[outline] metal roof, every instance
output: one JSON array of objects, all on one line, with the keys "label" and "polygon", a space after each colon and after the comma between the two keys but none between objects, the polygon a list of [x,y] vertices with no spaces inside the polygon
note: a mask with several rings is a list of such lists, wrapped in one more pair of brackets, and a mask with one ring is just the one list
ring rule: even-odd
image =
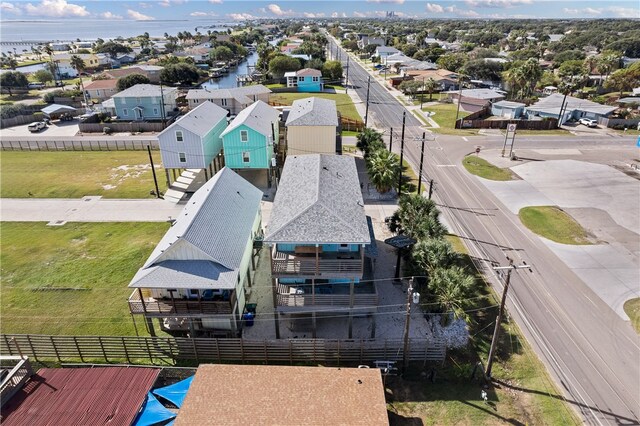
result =
[{"label": "metal roof", "polygon": [[207,260],[167,260],[139,270],[133,279],[129,287],[136,288],[177,288],[200,289],[234,289],[237,283],[237,276],[238,274],[236,270],[228,269],[217,263]]},{"label": "metal roof", "polygon": [[567,96],[565,101],[564,99],[564,95],[556,93],[540,99],[538,102],[526,108],[527,111],[536,111],[556,115],[560,114],[560,109],[564,100],[564,111],[573,111],[578,110],[602,115],[606,115],[617,109],[617,107],[599,104],[585,99],[576,98],[571,96]]},{"label": "metal roof", "polygon": [[175,426],[201,426],[220,425],[233,426],[256,425],[277,425],[288,426],[311,425],[319,426],[350,425],[380,426],[389,424],[380,369],[252,365],[200,365],[198,369],[182,406],[175,421]]},{"label": "metal roof", "polygon": [[[242,259],[251,235],[256,217],[259,211],[262,192],[226,166],[206,183],[191,197],[173,225],[162,238],[148,259],[132,280],[128,287],[140,287],[161,288],[166,287],[169,283],[157,281],[151,285],[146,277],[148,273],[167,280],[184,278],[186,274],[191,274],[193,280],[199,274],[207,273],[205,278],[210,280],[217,279],[222,281],[216,285],[207,287],[227,286],[230,279],[235,284]],[[215,267],[184,263],[197,260],[215,263]],[[147,271],[155,266],[152,271]],[[173,263],[165,261],[177,261]]]},{"label": "metal roof", "polygon": [[158,138],[167,133],[175,131],[175,127],[180,127],[189,131],[201,137],[205,136],[212,129],[222,120],[226,120],[228,111],[211,102],[206,101],[187,113],[159,134]]},{"label": "metal roof", "polygon": [[299,156],[290,156],[286,159],[277,193],[273,205],[270,221],[266,229],[265,243],[342,243],[367,244],[371,242],[364,210],[364,205],[354,157],[320,154],[312,154]]},{"label": "metal roof", "polygon": [[72,112],[76,111],[76,108],[70,106],[58,104],[52,104],[40,110],[43,114],[48,115],[63,112]]},{"label": "metal roof", "polygon": [[176,88],[167,86],[162,86],[162,92],[159,85],[147,84],[137,84],[133,86],[112,96],[113,98],[126,97],[130,98],[133,97],[158,97],[162,95],[166,95],[173,92],[177,90]]},{"label": "metal roof", "polygon": [[272,91],[263,85],[257,84],[259,85],[253,85],[240,87],[229,89],[218,89],[214,90],[204,89],[192,89],[188,91],[186,98],[187,100],[192,99],[216,99],[245,98],[248,96],[252,96],[271,93]]},{"label": "metal roof", "polygon": [[295,100],[291,108],[286,122],[286,126],[338,126],[337,109],[335,100],[313,97]]},{"label": "metal roof", "polygon": [[277,122],[279,118],[279,111],[262,101],[259,100],[254,103],[240,112],[225,130],[222,132],[221,137],[223,137],[238,127],[244,125],[260,133],[265,136],[272,136],[272,131],[271,122]]},{"label": "metal roof", "polygon": [[39,370],[9,402],[2,407],[2,424],[8,426],[27,425],[31,426],[70,425],[131,425],[145,400],[146,395],[155,382],[160,370],[153,368],[119,367],[96,367],[94,368],[44,368]]},{"label": "metal roof", "polygon": [[[506,98],[504,94],[492,89],[463,89],[461,92],[462,98],[472,98],[485,100],[498,99],[498,98],[502,99]],[[460,90],[445,91],[444,93],[459,94]]]},{"label": "metal roof", "polygon": [[492,104],[495,106],[505,108],[519,108],[527,106],[525,105],[527,104],[517,102],[505,101],[503,100]]}]

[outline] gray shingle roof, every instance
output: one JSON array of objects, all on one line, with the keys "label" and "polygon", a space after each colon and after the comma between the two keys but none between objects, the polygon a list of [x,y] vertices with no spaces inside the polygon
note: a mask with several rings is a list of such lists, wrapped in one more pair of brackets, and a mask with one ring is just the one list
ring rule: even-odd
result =
[{"label": "gray shingle roof", "polygon": [[[571,96],[567,96],[565,101],[564,110],[568,112],[574,110],[589,112],[602,115],[608,114],[616,109],[616,107],[601,104],[584,99],[576,98]],[[553,94],[543,98],[534,104],[526,108],[527,111],[537,111],[549,114],[559,114],[562,103],[564,98],[564,94]]]},{"label": "gray shingle roof", "polygon": [[495,106],[506,108],[518,108],[526,106],[527,105],[523,103],[508,101],[503,101],[505,100],[493,103],[494,107]]},{"label": "gray shingle roof", "polygon": [[166,95],[173,92],[177,90],[176,88],[167,86],[162,86],[162,92],[159,85],[145,84],[138,84],[131,87],[112,96],[113,98],[120,97],[158,97],[162,94]]},{"label": "gray shingle roof", "polygon": [[183,116],[159,134],[158,139],[165,133],[173,132],[176,127],[181,127],[199,136],[204,136],[222,120],[226,120],[228,111],[208,101],[206,101]]},{"label": "gray shingle roof", "polygon": [[214,262],[205,260],[168,260],[141,270],[134,278],[130,287],[137,288],[178,288],[201,289],[234,289],[237,283],[237,271],[227,269],[220,265]]},{"label": "gray shingle roof", "polygon": [[240,99],[256,95],[272,93],[270,92],[272,91],[263,85],[252,85],[229,89],[218,89],[214,90],[204,89],[193,89],[189,90],[186,99],[227,99],[236,98]]},{"label": "gray shingle roof", "polygon": [[265,243],[305,243],[309,244],[340,243],[369,244],[371,240],[364,211],[364,206],[355,161],[353,157],[318,154],[294,156],[287,157],[274,203],[270,221],[266,231]]},{"label": "gray shingle roof", "polygon": [[[154,250],[143,267],[139,270],[129,286],[133,287],[140,286],[137,281],[143,279],[150,268],[163,264],[163,268],[155,268],[153,273],[158,277],[173,278],[186,271],[193,271],[193,266],[176,267],[177,263],[165,263],[169,261],[181,262],[198,260],[213,262],[218,271],[226,269],[230,275],[224,274],[224,280],[237,280],[240,264],[252,231],[253,225],[259,210],[262,192],[230,169],[225,167],[195,193],[188,202],[174,224],[163,237]],[[149,287],[160,288],[169,284],[158,281]],[[169,274],[167,265],[171,265],[175,271]],[[198,271],[207,270],[212,273],[211,266],[206,269],[200,267]]]},{"label": "gray shingle roof", "polygon": [[338,126],[337,111],[336,102],[333,100],[314,97],[294,100],[286,122],[286,126]]},{"label": "gray shingle roof", "polygon": [[225,130],[222,132],[221,137],[226,135],[238,127],[244,125],[260,133],[265,136],[272,136],[272,130],[271,123],[276,122],[279,118],[279,111],[260,100],[254,103],[240,112]]}]

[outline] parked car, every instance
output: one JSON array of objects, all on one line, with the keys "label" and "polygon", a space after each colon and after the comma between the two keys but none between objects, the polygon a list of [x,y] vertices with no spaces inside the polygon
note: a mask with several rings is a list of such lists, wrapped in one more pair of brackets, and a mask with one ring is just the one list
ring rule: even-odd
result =
[{"label": "parked car", "polygon": [[29,89],[41,89],[45,87],[46,86],[42,83],[29,83],[28,86]]},{"label": "parked car", "polygon": [[598,126],[598,124],[596,120],[584,118],[579,119],[579,123],[592,128],[597,128]]},{"label": "parked car", "polygon": [[33,133],[38,132],[41,130],[46,128],[47,127],[45,123],[43,121],[40,121],[36,122],[32,122],[32,123],[28,125],[28,130]]}]

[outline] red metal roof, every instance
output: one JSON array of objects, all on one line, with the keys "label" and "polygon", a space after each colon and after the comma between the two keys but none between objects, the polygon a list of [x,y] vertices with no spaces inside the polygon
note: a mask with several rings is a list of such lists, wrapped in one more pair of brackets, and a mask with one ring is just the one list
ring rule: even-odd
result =
[{"label": "red metal roof", "polygon": [[131,425],[144,401],[147,393],[151,388],[156,380],[160,370],[152,368],[118,367],[102,367],[98,368],[41,368],[2,409],[2,426],[24,425],[39,426],[107,425],[112,426],[118,425],[127,426]]}]

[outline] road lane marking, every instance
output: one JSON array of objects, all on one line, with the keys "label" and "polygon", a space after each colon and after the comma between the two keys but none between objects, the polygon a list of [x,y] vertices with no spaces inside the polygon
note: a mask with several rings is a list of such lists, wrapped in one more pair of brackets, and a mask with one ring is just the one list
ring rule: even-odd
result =
[{"label": "road lane marking", "polygon": [[468,142],[468,141],[467,137],[462,137],[463,140],[467,142]]},{"label": "road lane marking", "polygon": [[436,167],[457,167],[457,165],[453,164],[437,164]]}]

